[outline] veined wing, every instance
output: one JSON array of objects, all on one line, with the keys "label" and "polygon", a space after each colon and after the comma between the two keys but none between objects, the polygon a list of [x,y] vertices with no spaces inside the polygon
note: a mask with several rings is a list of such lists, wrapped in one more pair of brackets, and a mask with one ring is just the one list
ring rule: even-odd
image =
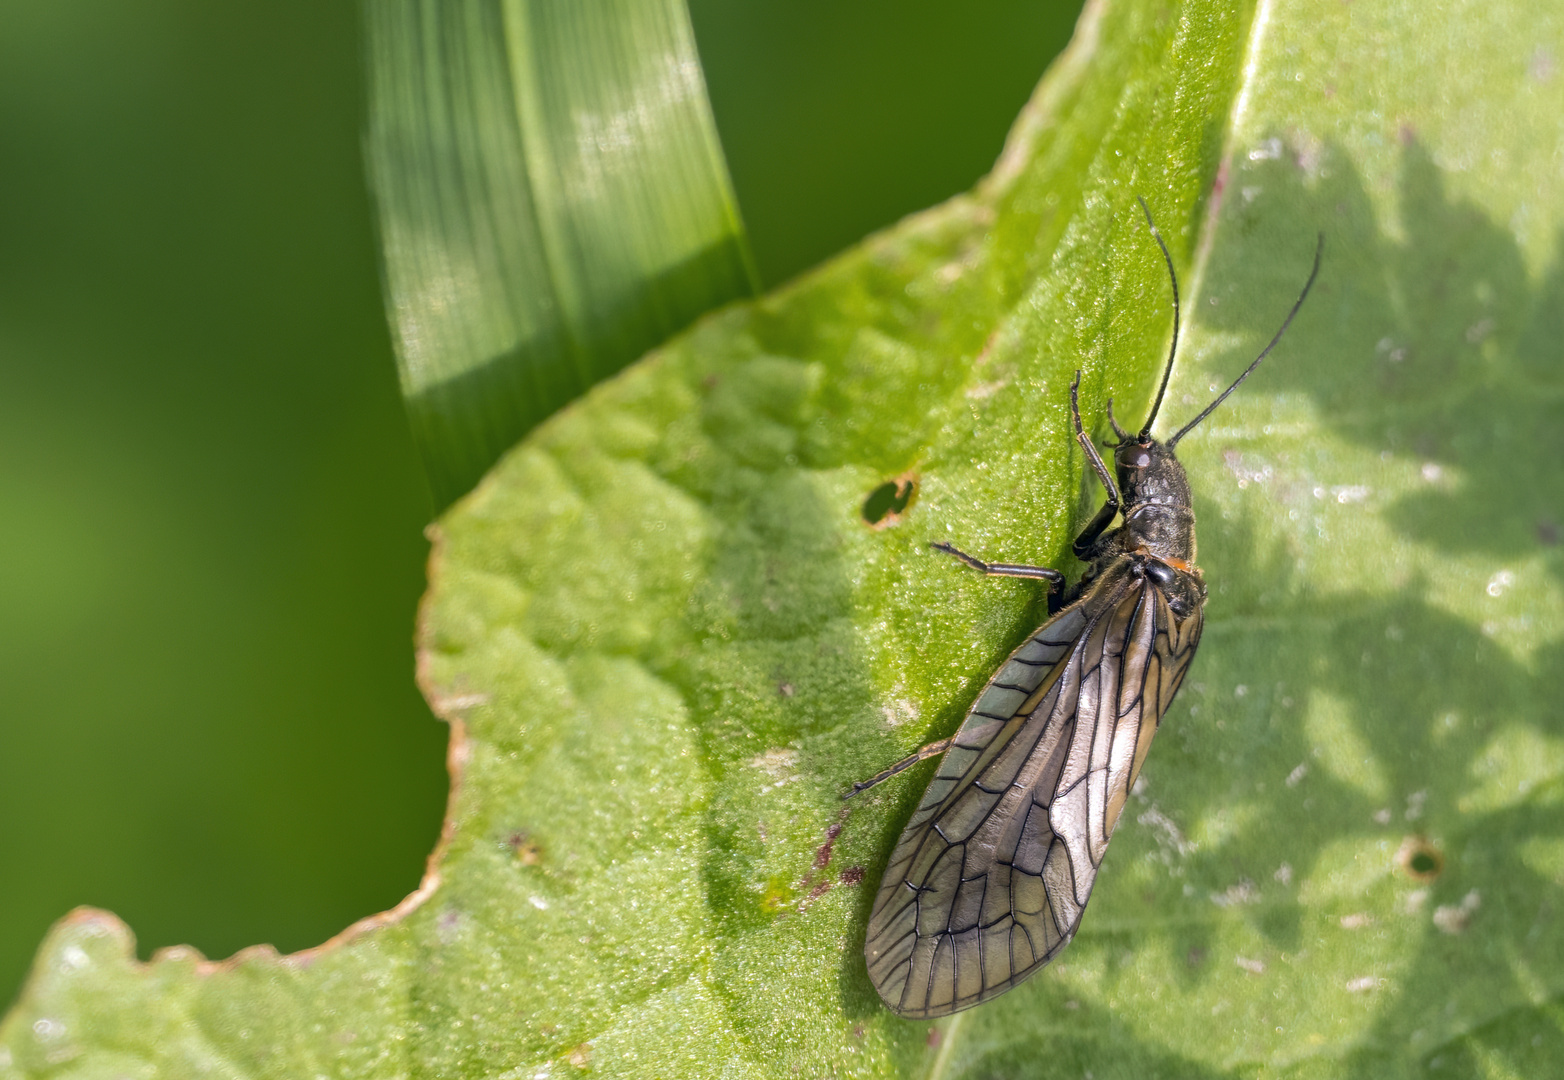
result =
[{"label": "veined wing", "polygon": [[871,979],[891,1010],[913,1019],[944,1015],[1000,994],[1052,959],[1074,936],[1107,845],[1155,731],[1193,656],[1203,620],[1199,612],[1177,621],[1156,583],[1137,575],[1128,557],[1105,572],[1085,596],[1056,615],[1011,655],[976,700],[892,853],[871,913],[865,949]]}]

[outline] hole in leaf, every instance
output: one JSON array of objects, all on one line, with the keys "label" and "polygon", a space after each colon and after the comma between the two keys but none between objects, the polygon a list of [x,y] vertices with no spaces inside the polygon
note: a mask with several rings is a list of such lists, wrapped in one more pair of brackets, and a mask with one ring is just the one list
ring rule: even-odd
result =
[{"label": "hole in leaf", "polygon": [[1407,875],[1417,881],[1431,881],[1439,876],[1443,868],[1444,858],[1442,852],[1422,837],[1408,837],[1403,842],[1397,854],[1397,861]]},{"label": "hole in leaf", "polygon": [[874,489],[865,500],[862,507],[862,517],[869,526],[882,528],[895,524],[912,504],[916,496],[917,480],[911,476],[904,476],[887,482]]}]

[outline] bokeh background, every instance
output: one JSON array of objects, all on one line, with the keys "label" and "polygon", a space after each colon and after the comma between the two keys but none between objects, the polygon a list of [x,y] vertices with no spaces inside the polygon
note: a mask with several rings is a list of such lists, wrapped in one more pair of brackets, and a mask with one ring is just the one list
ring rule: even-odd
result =
[{"label": "bokeh background", "polygon": [[[261,941],[288,951],[317,943],[357,918],[393,904],[416,885],[444,808],[444,733],[413,688],[411,636],[432,506],[403,418],[384,318],[359,150],[363,113],[359,7],[348,0],[278,0],[265,6],[192,0],[0,0],[0,1004],[13,998],[46,926],[78,903],[111,908],[137,931],[141,952],[185,942],[217,957]],[[720,132],[764,281],[773,286],[873,230],[968,187],[991,166],[1011,120],[1072,29],[1080,5],[1069,1],[692,0],[691,9]]]}]

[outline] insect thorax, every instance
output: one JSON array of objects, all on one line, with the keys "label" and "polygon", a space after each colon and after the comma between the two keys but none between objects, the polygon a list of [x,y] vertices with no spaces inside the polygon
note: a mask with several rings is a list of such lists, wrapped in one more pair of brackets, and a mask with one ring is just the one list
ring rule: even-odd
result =
[{"label": "insect thorax", "polygon": [[1195,540],[1192,495],[1185,471],[1170,446],[1148,439],[1126,439],[1115,454],[1117,477],[1123,500],[1121,526],[1103,538],[1099,551],[1104,554],[1113,551],[1126,554],[1142,550],[1175,566],[1194,566]]},{"label": "insect thorax", "polygon": [[1132,452],[1116,454],[1118,478],[1123,499],[1122,524],[1099,537],[1081,587],[1116,567],[1156,581],[1175,615],[1182,617],[1200,608],[1207,592],[1195,563],[1196,543],[1191,493],[1186,474],[1170,448],[1153,440],[1133,440],[1121,445]]},{"label": "insect thorax", "polygon": [[1116,531],[1110,549],[1125,554],[1144,552],[1175,566],[1194,567],[1196,549],[1194,517],[1191,507],[1152,503],[1126,507],[1123,525]]}]

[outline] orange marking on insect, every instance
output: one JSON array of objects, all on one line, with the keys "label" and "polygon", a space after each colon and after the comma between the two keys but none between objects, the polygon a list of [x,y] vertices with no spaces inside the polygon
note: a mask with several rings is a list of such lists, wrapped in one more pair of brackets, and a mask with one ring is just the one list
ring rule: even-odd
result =
[{"label": "orange marking on insect", "polygon": [[1132,554],[1139,556],[1153,558],[1183,572],[1194,573],[1194,568],[1185,560],[1169,556],[1157,556],[1152,554],[1146,545],[1140,545],[1133,550]]}]

